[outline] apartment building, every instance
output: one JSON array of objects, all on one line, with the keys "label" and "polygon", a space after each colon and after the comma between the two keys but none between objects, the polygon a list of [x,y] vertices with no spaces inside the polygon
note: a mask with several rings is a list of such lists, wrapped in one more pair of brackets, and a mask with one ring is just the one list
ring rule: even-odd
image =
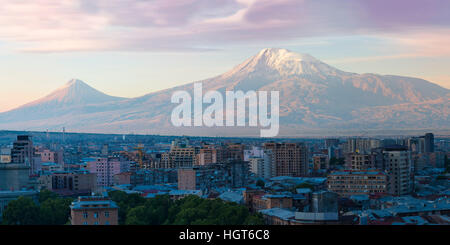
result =
[{"label": "apartment building", "polygon": [[379,193],[386,193],[388,189],[388,179],[387,175],[383,172],[378,170],[368,170],[364,171],[350,170],[342,170],[340,171],[335,171],[329,174],[327,178],[327,184],[328,190],[337,193],[341,196],[348,197],[352,195],[366,194]]},{"label": "apartment building", "polygon": [[70,207],[71,209],[71,218],[70,220],[72,225],[118,225],[118,205],[107,197],[97,196],[80,196],[77,201],[73,202]]},{"label": "apartment building", "polygon": [[307,176],[309,171],[308,164],[307,149],[305,145],[301,143],[265,143],[263,146],[264,149],[272,151],[275,164],[275,176]]}]

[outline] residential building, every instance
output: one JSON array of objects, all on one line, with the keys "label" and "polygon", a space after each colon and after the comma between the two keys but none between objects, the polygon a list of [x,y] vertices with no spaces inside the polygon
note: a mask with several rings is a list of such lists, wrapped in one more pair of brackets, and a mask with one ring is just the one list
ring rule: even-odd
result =
[{"label": "residential building", "polygon": [[0,164],[5,163],[11,163],[11,149],[9,148],[1,148],[0,151]]},{"label": "residential building", "polygon": [[87,170],[92,173],[95,173],[97,177],[97,186],[100,187],[112,186],[114,179],[114,175],[124,172],[126,172],[130,170],[131,161],[121,159],[117,157],[110,157],[108,158],[99,157],[93,158],[86,159]]},{"label": "residential building", "polygon": [[313,169],[314,171],[323,170],[327,170],[329,167],[329,162],[328,155],[322,154],[315,154],[312,156],[313,164]]},{"label": "residential building", "polygon": [[346,169],[353,170],[364,170],[377,168],[375,159],[375,155],[371,153],[362,153],[353,152],[345,154],[345,165]]},{"label": "residential building", "polygon": [[213,164],[202,166],[197,166],[185,168],[178,168],[178,190],[201,190],[204,194],[215,188],[239,188],[247,185],[249,171],[248,162],[240,161],[232,161],[222,164]]},{"label": "residential building", "polygon": [[217,150],[211,145],[203,145],[199,152],[196,156],[196,164],[194,165],[202,165],[200,166],[217,163]]},{"label": "residential building", "polygon": [[34,162],[35,150],[33,146],[33,143],[31,139],[31,136],[25,135],[19,135],[18,137],[17,135],[17,140],[13,142],[13,147],[11,150],[11,162],[17,164],[24,164],[31,167],[29,170],[30,175],[33,174],[36,167],[34,166]]},{"label": "residential building", "polygon": [[70,220],[72,225],[118,225],[118,205],[113,201],[106,197],[100,196],[80,196],[77,201],[73,202],[70,207],[71,209],[71,218]]},{"label": "residential building", "polygon": [[169,152],[161,153],[161,168],[174,168],[191,167],[195,165],[196,161],[196,154],[199,153],[199,148],[188,145],[190,144],[186,141],[174,141]]},{"label": "residential building", "polygon": [[309,171],[308,164],[307,155],[308,155],[306,146],[301,143],[265,143],[263,147],[267,150],[271,150],[273,155],[273,159],[275,163],[275,169],[274,176],[307,176]]},{"label": "residential building", "polygon": [[39,181],[40,189],[46,189],[52,191],[66,191],[69,193],[78,193],[89,194],[96,191],[97,183],[97,177],[95,173],[90,173],[86,171],[57,171],[59,172],[45,173],[39,177]]},{"label": "residential building", "polygon": [[30,166],[23,163],[22,164],[14,163],[2,163],[0,166],[0,190],[9,190],[7,191],[19,190],[30,187]]},{"label": "residential building", "polygon": [[388,189],[388,180],[387,176],[384,172],[376,170],[343,170],[339,171],[335,171],[329,174],[328,177],[327,184],[328,190],[337,193],[341,196],[348,197],[352,195],[364,194],[379,193],[386,193]]}]

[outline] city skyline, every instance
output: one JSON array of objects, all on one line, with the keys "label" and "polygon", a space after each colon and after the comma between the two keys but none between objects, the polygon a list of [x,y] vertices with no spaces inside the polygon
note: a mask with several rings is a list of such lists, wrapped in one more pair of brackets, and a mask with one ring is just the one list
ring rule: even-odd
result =
[{"label": "city skyline", "polygon": [[421,1],[360,1],[354,0],[344,2],[286,1],[179,1],[175,2],[159,1],[148,2],[142,1],[61,1],[57,3],[42,0],[31,3],[20,2],[4,3],[0,9],[0,22],[5,28],[0,29],[0,79],[4,88],[0,92],[0,112],[9,110],[39,98],[72,78],[78,78],[111,95],[123,97],[137,97],[148,93],[215,76],[226,71],[263,48],[273,47],[286,48],[295,52],[308,53],[339,69],[360,73],[375,73],[423,78],[446,88],[450,88],[450,75],[447,70],[450,59],[449,49],[450,33],[448,12],[450,5],[447,1],[430,1],[424,6]]}]

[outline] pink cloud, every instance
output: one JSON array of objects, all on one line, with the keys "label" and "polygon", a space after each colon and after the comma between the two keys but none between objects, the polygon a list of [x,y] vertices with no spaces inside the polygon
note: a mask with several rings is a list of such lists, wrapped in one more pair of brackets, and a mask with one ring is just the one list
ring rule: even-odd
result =
[{"label": "pink cloud", "polygon": [[[348,0],[344,1],[324,0],[280,0],[276,1],[266,0],[179,0],[175,1],[161,0],[58,0],[10,1],[0,0],[0,40],[16,43],[20,50],[38,52],[53,52],[95,50],[155,51],[160,50],[206,50],[223,46],[228,44],[270,40],[285,40],[304,37],[331,35],[347,35],[362,34],[381,35],[392,33],[408,38],[406,30],[418,29],[430,32],[437,29],[442,30],[450,30],[450,1],[444,0]],[[411,47],[421,48],[448,40],[433,36],[430,40],[425,39],[423,43],[411,44]]]}]

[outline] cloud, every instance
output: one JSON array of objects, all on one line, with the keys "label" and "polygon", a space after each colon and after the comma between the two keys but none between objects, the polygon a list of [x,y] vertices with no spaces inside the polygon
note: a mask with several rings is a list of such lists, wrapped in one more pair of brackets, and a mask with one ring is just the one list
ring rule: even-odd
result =
[{"label": "cloud", "polygon": [[[168,1],[164,0],[36,0],[32,1],[20,0],[12,1],[0,0],[0,40],[14,43],[20,51],[35,52],[100,51],[108,50],[127,51],[201,51],[219,48],[225,45],[240,43],[251,43],[257,41],[282,41],[305,37],[370,34],[375,35],[397,34],[399,42],[408,43],[408,30],[417,29],[431,38],[409,43],[412,48],[419,49],[442,44],[446,40],[432,34],[434,30],[450,30],[450,1],[444,0],[348,0],[344,1],[326,0],[189,0]],[[432,53],[431,49],[422,51]]]}]

